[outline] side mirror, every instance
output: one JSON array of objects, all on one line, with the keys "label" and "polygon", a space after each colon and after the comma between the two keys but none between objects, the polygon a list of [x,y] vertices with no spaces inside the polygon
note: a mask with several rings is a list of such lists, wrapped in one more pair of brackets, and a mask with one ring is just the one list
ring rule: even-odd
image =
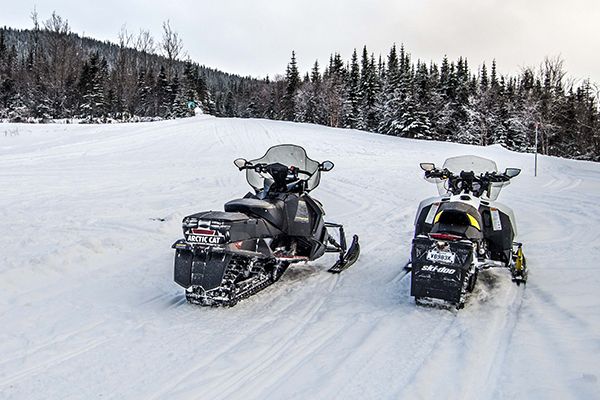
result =
[{"label": "side mirror", "polygon": [[242,170],[248,163],[247,159],[239,158],[235,160],[234,159],[234,164],[238,169]]},{"label": "side mirror", "polygon": [[522,169],[516,168],[506,168],[505,173],[509,178],[511,178],[515,177],[520,174],[521,170]]},{"label": "side mirror", "polygon": [[435,167],[434,163],[420,163],[420,168],[425,171],[431,171],[435,169]]},{"label": "side mirror", "polygon": [[324,171],[328,171],[332,170],[334,166],[333,162],[329,161],[325,161],[319,165],[319,170]]}]

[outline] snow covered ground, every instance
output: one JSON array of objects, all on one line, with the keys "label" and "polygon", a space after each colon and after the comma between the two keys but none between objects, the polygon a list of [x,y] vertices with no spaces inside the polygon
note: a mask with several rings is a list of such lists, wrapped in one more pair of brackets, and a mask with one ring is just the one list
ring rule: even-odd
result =
[{"label": "snow covered ground", "polygon": [[[367,133],[283,122],[199,117],[177,121],[97,126],[0,124],[0,351],[0,399],[398,399],[402,398],[499,399],[600,398],[600,164],[540,157],[539,177],[533,178],[533,155],[512,153],[496,146],[484,148],[445,143],[406,140]],[[236,157],[259,158],[270,145],[293,142],[304,146],[311,158],[332,160],[337,166],[324,176],[314,196],[322,201],[330,220],[345,224],[347,233],[359,233],[363,250],[359,262],[339,276],[326,273],[335,256],[290,270],[277,284],[229,309],[209,309],[186,304],[182,289],[172,281],[172,242],[181,237],[180,223],[182,216],[206,209],[222,209],[222,204],[249,191],[243,175],[231,163]],[[447,156],[473,154],[494,159],[500,167],[520,167],[524,171],[499,197],[515,211],[530,270],[527,288],[512,285],[507,270],[482,273],[475,292],[461,312],[416,307],[408,292],[410,280],[402,268],[409,255],[413,218],[419,201],[436,193],[436,187],[424,181],[417,163],[429,160],[441,165]]]}]

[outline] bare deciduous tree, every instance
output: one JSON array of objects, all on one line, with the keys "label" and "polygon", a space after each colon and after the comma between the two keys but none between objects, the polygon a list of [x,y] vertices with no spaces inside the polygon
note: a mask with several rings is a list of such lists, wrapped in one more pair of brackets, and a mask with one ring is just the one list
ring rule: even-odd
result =
[{"label": "bare deciduous tree", "polygon": [[64,19],[60,16],[54,11],[51,16],[48,20],[44,22],[44,27],[47,31],[52,32],[58,34],[68,35],[70,32],[70,27],[67,19]]},{"label": "bare deciduous tree", "polygon": [[140,30],[136,39],[134,48],[139,51],[145,53],[152,54],[156,51],[154,39],[149,31],[140,29]]},{"label": "bare deciduous tree", "polygon": [[119,46],[122,49],[126,48],[131,47],[133,40],[133,34],[130,34],[127,29],[126,24],[123,24],[118,34],[118,38]]},{"label": "bare deciduous tree", "polygon": [[35,6],[30,15],[30,17],[34,26],[34,31],[39,31],[39,22],[37,10]]},{"label": "bare deciduous tree", "polygon": [[561,90],[564,89],[563,80],[566,74],[564,66],[564,61],[560,55],[556,55],[558,56],[550,57],[546,56],[540,66],[539,72],[543,83],[550,88],[553,88],[557,90]]},{"label": "bare deciduous tree", "polygon": [[141,66],[144,71],[147,71],[149,68],[149,55],[155,54],[156,48],[154,39],[149,31],[140,29],[140,30],[134,44],[134,48],[141,53]]},{"label": "bare deciduous tree", "polygon": [[169,19],[163,23],[163,37],[160,46],[164,56],[167,58],[169,66],[168,77],[170,78],[173,73],[173,65],[175,61],[184,56],[183,49],[183,42],[178,33],[172,30]]}]

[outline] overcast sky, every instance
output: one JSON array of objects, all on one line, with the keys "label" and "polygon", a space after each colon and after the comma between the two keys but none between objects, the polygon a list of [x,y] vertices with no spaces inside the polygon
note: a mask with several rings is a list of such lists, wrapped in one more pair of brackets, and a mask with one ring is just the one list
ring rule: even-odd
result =
[{"label": "overcast sky", "polygon": [[147,28],[159,40],[162,21],[169,19],[173,28],[180,33],[189,56],[199,63],[229,72],[260,77],[284,73],[291,51],[295,49],[301,71],[307,71],[317,58],[323,66],[332,52],[339,51],[346,60],[354,49],[366,45],[371,53],[386,55],[393,43],[403,44],[414,59],[439,62],[446,53],[452,61],[460,56],[467,57],[472,68],[496,59],[500,74],[515,74],[524,66],[538,66],[545,56],[562,56],[569,76],[579,79],[588,77],[600,84],[600,0],[323,0],[198,0],[114,0],[92,1],[78,0],[30,1],[0,0],[0,25],[22,28],[31,28],[30,14],[35,5],[41,20],[47,19],[53,10],[68,20],[74,32],[103,40],[115,40],[122,25],[126,24],[131,33]]}]

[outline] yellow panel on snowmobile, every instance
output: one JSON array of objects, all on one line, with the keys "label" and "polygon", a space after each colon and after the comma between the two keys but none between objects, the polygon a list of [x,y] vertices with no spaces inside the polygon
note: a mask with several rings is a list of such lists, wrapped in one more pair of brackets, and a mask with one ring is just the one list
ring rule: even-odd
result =
[{"label": "yellow panel on snowmobile", "polygon": [[481,228],[476,218],[471,215],[467,213],[467,216],[471,225],[476,228],[476,229],[481,230]]},{"label": "yellow panel on snowmobile", "polygon": [[[474,227],[478,230],[481,231],[481,229],[480,225],[475,217],[474,217],[468,213],[465,213],[469,221],[470,225]],[[441,211],[435,216],[434,223],[438,223],[440,218],[444,211]]]}]

